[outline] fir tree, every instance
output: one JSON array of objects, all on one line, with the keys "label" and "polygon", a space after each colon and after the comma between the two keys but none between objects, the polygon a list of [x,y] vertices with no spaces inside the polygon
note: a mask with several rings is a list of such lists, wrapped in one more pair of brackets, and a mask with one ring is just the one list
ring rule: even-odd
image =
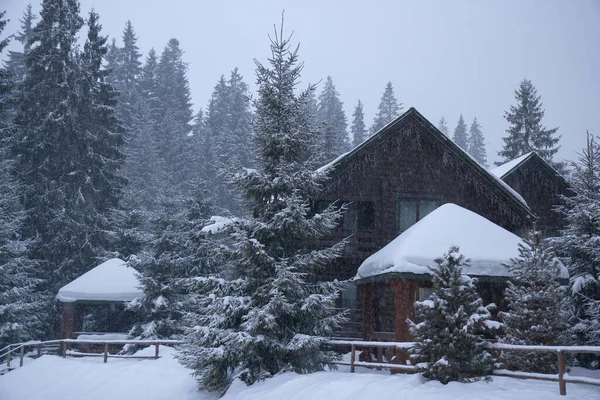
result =
[{"label": "fir tree", "polygon": [[600,146],[594,137],[588,133],[586,146],[581,153],[577,162],[572,163],[572,173],[569,181],[571,189],[576,193],[572,196],[566,196],[562,198],[563,204],[557,208],[566,221],[567,225],[553,241],[561,259],[568,269],[570,274],[570,287],[575,307],[575,316],[579,322],[575,325],[574,330],[577,335],[579,344],[600,345],[600,318],[597,307],[600,301]]},{"label": "fir tree", "polygon": [[[117,207],[123,180],[117,173],[121,162],[122,132],[114,114],[115,93],[105,81],[106,72],[101,67],[102,58],[106,53],[105,38],[100,37],[96,14],[90,15],[89,31],[83,54],[76,51],[77,34],[83,24],[77,0],[44,0],[42,6],[40,22],[33,28],[30,51],[25,56],[28,74],[23,84],[23,94],[16,120],[18,127],[18,139],[12,149],[18,157],[18,175],[25,189],[22,199],[27,213],[21,230],[24,238],[38,238],[31,250],[31,257],[40,261],[40,275],[44,280],[43,292],[53,297],[60,287],[88,270],[104,254],[106,221],[105,216],[110,209]],[[47,334],[53,336],[58,319],[53,312],[54,303],[49,302],[45,316],[49,321]]]},{"label": "fir tree", "polygon": [[450,134],[446,119],[442,116],[439,121],[438,124],[438,129],[447,136],[450,137]]},{"label": "fir tree", "polygon": [[[524,244],[519,244],[519,257],[512,260],[508,267],[513,276],[504,294],[509,306],[509,310],[500,314],[504,323],[504,335],[501,340],[504,343],[519,345],[547,346],[568,344],[567,332],[569,327],[567,311],[569,307],[565,291],[559,282],[561,264],[555,256],[553,249],[544,242],[540,242],[537,238],[527,237]],[[557,374],[556,355],[551,353],[525,352],[513,352],[509,351],[502,354],[502,359],[506,368],[520,371]]]},{"label": "fir tree", "polygon": [[558,128],[548,129],[541,123],[545,113],[541,101],[541,96],[537,95],[537,91],[529,80],[524,79],[515,93],[516,106],[511,106],[509,111],[505,112],[505,118],[510,125],[506,131],[508,136],[503,138],[504,144],[502,149],[498,154],[502,159],[497,166],[533,151],[560,171],[564,167],[559,163],[555,163],[553,159],[554,154],[559,150],[558,142],[560,138],[555,136]]},{"label": "fir tree", "polygon": [[339,98],[339,93],[337,92],[331,76],[328,76],[323,89],[319,97],[318,112],[318,116],[319,120],[322,125],[319,142],[317,145],[318,150],[318,154],[316,158],[316,166],[324,165],[331,161],[344,152],[348,151],[349,147],[349,141],[347,131],[347,121],[345,113],[343,109],[343,104]]},{"label": "fir tree", "polygon": [[309,93],[294,94],[303,67],[298,62],[297,48],[291,51],[289,39],[284,39],[282,31],[277,33],[271,44],[272,55],[269,59],[270,67],[257,62],[258,95],[253,139],[258,150],[258,169],[245,169],[236,176],[235,183],[244,190],[253,215],[252,219],[240,220],[230,226],[229,237],[231,244],[223,248],[220,257],[220,274],[196,278],[194,291],[199,294],[195,312],[189,315],[191,329],[187,332],[189,344],[185,346],[180,359],[183,364],[192,369],[204,389],[224,391],[236,376],[249,385],[283,371],[310,372],[320,370],[334,358],[334,354],[321,348],[321,344],[339,325],[343,318],[331,308],[339,289],[338,283],[317,283],[315,274],[341,253],[343,243],[321,250],[308,251],[303,243],[325,234],[335,226],[340,217],[340,211],[332,206],[317,214],[311,213],[308,200],[321,191],[320,182],[307,163],[316,134],[306,127],[311,127],[310,116],[305,115]]},{"label": "fir tree", "polygon": [[371,134],[374,134],[390,122],[400,115],[403,109],[403,103],[398,103],[395,97],[393,87],[391,82],[388,82],[380,102],[377,113],[371,128]]},{"label": "fir tree", "polygon": [[[24,213],[19,203],[19,198],[22,188],[13,175],[13,162],[8,151],[15,133],[9,113],[9,108],[13,84],[11,74],[7,69],[0,68],[0,349],[11,343],[37,339],[43,331],[40,316],[40,311],[44,298],[36,293],[36,288],[41,281],[35,276],[36,262],[28,258],[28,251],[31,241],[24,240],[19,234],[24,217]],[[5,12],[0,12],[0,35],[4,29],[7,21],[3,19]],[[1,39],[0,44],[0,55],[8,43],[8,39]]]},{"label": "fir tree", "polygon": [[468,143],[467,126],[464,121],[462,114],[461,114],[458,122],[456,127],[454,131],[453,140],[456,144],[464,150],[468,152]]},{"label": "fir tree", "polygon": [[467,144],[468,153],[483,166],[487,168],[487,156],[485,146],[485,142],[484,137],[481,131],[481,126],[478,122],[476,117],[473,121],[470,128]]},{"label": "fir tree", "polygon": [[444,384],[452,381],[469,382],[491,374],[493,361],[483,338],[478,332],[485,332],[485,323],[490,317],[489,310],[483,306],[472,279],[462,274],[462,267],[469,264],[457,247],[453,246],[443,257],[435,260],[436,266],[430,268],[433,284],[433,292],[431,299],[415,303],[417,323],[410,321],[410,330],[415,342],[411,359],[416,362],[417,370],[423,372],[426,378],[438,380]]},{"label": "fir tree", "polygon": [[31,37],[34,23],[36,19],[35,15],[32,11],[32,5],[28,4],[25,12],[20,20],[21,24],[21,30],[14,35],[14,38],[23,46],[22,51],[13,50],[8,52],[8,59],[6,63],[6,68],[10,74],[14,83],[14,87],[18,90],[20,85],[24,80],[27,75],[27,69],[25,63],[25,54],[29,52],[30,48],[30,44],[29,41]]},{"label": "fir tree", "polygon": [[351,127],[351,132],[353,140],[353,147],[357,146],[364,141],[367,137],[367,133],[366,126],[364,120],[363,104],[358,99],[358,103],[355,108],[353,114],[353,119]]}]

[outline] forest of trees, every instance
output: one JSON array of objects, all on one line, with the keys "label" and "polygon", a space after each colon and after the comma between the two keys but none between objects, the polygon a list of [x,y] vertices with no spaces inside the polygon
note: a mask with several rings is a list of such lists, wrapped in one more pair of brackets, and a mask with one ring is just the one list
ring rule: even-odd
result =
[{"label": "forest of trees", "polygon": [[[339,282],[318,282],[319,271],[341,255],[345,240],[320,250],[307,249],[307,244],[338,226],[345,208],[333,203],[317,213],[308,205],[323,189],[323,177],[313,171],[355,147],[403,113],[403,104],[397,100],[391,81],[386,84],[372,124],[368,128],[363,103],[358,99],[349,122],[332,76],[327,76],[320,87],[297,88],[304,64],[281,26],[271,40],[271,56],[266,64],[256,61],[257,95],[253,101],[247,82],[235,66],[218,79],[205,107],[194,113],[183,50],[177,38],[142,55],[133,24],[127,20],[120,38],[109,39],[102,30],[101,17],[93,11],[83,17],[77,0],[43,0],[39,16],[26,7],[18,33],[7,35],[5,13],[0,13],[0,52],[7,58],[0,72],[0,347],[13,342],[57,337],[60,318],[55,296],[58,289],[108,258],[120,257],[138,270],[144,294],[129,306],[134,316],[132,338],[188,338],[180,362],[193,369],[204,387],[222,392],[232,380],[234,371],[244,371],[240,378],[249,384],[284,371],[306,372],[319,370],[338,355],[319,346],[346,318],[331,306],[340,290]],[[560,172],[570,169],[569,182],[575,193],[558,209],[568,223],[558,237],[539,243],[531,239],[510,267],[517,279],[508,288],[509,311],[505,313],[506,343],[579,344],[600,345],[600,144],[591,134],[579,159],[568,166],[555,160],[560,135],[543,125],[544,109],[534,86],[525,78],[515,92],[516,103],[504,114],[508,124],[500,164],[534,150]],[[435,321],[452,311],[451,327],[465,333],[449,340],[464,352],[453,357],[462,374],[440,362],[448,350],[427,341],[447,327],[415,323],[412,333],[422,342],[414,356],[429,375],[443,381],[464,380],[491,370],[489,354],[480,351],[483,325],[489,317],[471,281],[464,281],[459,272],[466,259],[452,248],[432,269],[435,295],[431,303],[417,305],[418,317]],[[484,128],[476,117],[466,120],[461,113],[451,139],[484,167],[488,167]],[[234,222],[214,237],[201,231],[215,214]],[[572,274],[568,290],[556,280],[559,258]],[[543,324],[530,316],[543,303],[549,314]],[[457,289],[456,310],[448,310],[447,287]],[[442,116],[438,129],[450,138],[448,123]],[[5,53],[10,39],[19,43],[18,49]],[[83,46],[76,45],[82,32],[86,32]],[[522,363],[521,359],[506,359],[507,363]],[[546,334],[560,329],[563,335]],[[89,323],[101,323],[101,315]],[[598,368],[597,358],[588,363]]]}]

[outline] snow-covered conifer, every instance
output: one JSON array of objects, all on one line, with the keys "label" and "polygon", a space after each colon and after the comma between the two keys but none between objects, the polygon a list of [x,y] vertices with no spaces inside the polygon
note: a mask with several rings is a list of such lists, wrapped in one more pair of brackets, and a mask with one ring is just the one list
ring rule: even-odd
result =
[{"label": "snow-covered conifer", "polygon": [[493,362],[481,333],[486,331],[485,323],[491,316],[488,308],[482,306],[482,301],[476,290],[474,280],[462,273],[462,267],[468,265],[468,261],[459,251],[458,247],[452,246],[444,256],[435,260],[437,265],[430,267],[433,284],[433,293],[430,299],[416,303],[416,322],[409,321],[411,334],[416,342],[411,358],[416,364],[418,371],[423,372],[426,378],[437,380],[445,384],[451,381],[469,382],[490,375],[493,367]]},{"label": "snow-covered conifer", "polygon": [[487,168],[487,156],[485,146],[485,139],[481,130],[481,126],[475,117],[473,121],[470,128],[467,142],[469,154],[482,165]]},{"label": "snow-covered conifer", "polygon": [[331,161],[341,154],[349,150],[350,145],[347,130],[347,119],[343,108],[343,104],[339,98],[339,94],[336,89],[331,76],[328,76],[322,91],[318,99],[318,120],[322,124],[317,145],[317,153],[315,165],[320,166],[324,165]]},{"label": "snow-covered conifer", "polygon": [[364,141],[367,137],[367,131],[366,126],[364,121],[364,117],[363,104],[359,99],[353,113],[353,119],[351,127],[351,133],[353,141],[353,147],[357,146]]},{"label": "snow-covered conifer", "polygon": [[332,308],[339,289],[339,284],[318,282],[318,272],[341,254],[343,243],[320,250],[307,250],[306,242],[325,234],[335,226],[341,215],[338,208],[331,206],[315,214],[309,200],[321,192],[321,177],[314,174],[309,165],[312,144],[316,140],[306,105],[314,86],[301,94],[294,93],[303,66],[298,60],[298,50],[290,48],[290,40],[277,31],[271,43],[272,55],[267,66],[256,61],[258,93],[253,139],[258,149],[257,168],[241,170],[233,180],[245,193],[253,218],[240,220],[230,225],[227,239],[222,241],[217,274],[193,280],[192,290],[197,294],[195,312],[188,315],[192,328],[187,331],[188,344],[180,357],[182,363],[192,369],[204,389],[224,391],[235,377],[249,384],[284,371],[307,372],[321,370],[336,356],[321,346],[326,337],[331,336],[344,318]]},{"label": "snow-covered conifer", "polygon": [[[540,241],[532,235],[526,238],[524,244],[519,245],[519,256],[511,261],[507,268],[513,274],[505,293],[505,297],[508,303],[509,311],[500,313],[503,322],[504,336],[500,339],[504,343],[522,345],[561,345],[568,344],[567,332],[569,327],[568,318],[569,305],[566,290],[559,282],[561,264],[554,254],[554,250],[544,241]],[[502,360],[506,368],[520,371],[544,373],[557,373],[556,355],[551,353],[517,352],[508,351],[503,353]]]},{"label": "snow-covered conifer", "polygon": [[447,136],[450,137],[450,132],[445,117],[442,116],[439,121],[437,126],[439,130]]},{"label": "snow-covered conifer", "polygon": [[403,104],[398,102],[394,94],[394,90],[391,82],[388,82],[381,99],[375,119],[371,128],[371,134],[374,134],[390,122],[400,115],[403,110]]},{"label": "snow-covered conifer", "polygon": [[464,121],[462,114],[461,114],[458,121],[457,125],[454,131],[454,134],[452,140],[465,151],[468,151],[468,139],[467,126]]}]

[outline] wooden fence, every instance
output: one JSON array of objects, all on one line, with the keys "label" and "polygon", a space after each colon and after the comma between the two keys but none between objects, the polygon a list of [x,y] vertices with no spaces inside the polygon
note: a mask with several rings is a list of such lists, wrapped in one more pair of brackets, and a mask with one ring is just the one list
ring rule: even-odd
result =
[{"label": "wooden fence", "polygon": [[[600,346],[536,346],[512,345],[497,343],[488,343],[490,350],[500,351],[533,352],[552,352],[557,354],[558,369],[559,373],[556,375],[521,372],[520,371],[498,370],[493,371],[493,375],[511,377],[521,379],[530,379],[559,382],[559,391],[561,395],[566,395],[566,383],[580,383],[600,386],[600,379],[596,379],[585,377],[572,377],[567,375],[565,359],[565,354],[600,354]],[[396,372],[415,373],[415,366],[382,362],[378,358],[378,362],[371,362],[357,361],[356,356],[357,349],[380,349],[407,350],[413,347],[414,343],[408,342],[379,342],[344,340],[328,340],[326,344],[337,346],[349,346],[351,349],[350,358],[350,362],[334,362],[334,364],[350,366],[350,372],[354,373],[356,367],[379,368],[386,368]]]},{"label": "wooden fence", "polygon": [[[157,359],[159,358],[159,345],[168,345],[172,346],[184,343],[183,341],[173,340],[89,340],[67,339],[43,341],[34,341],[15,344],[7,346],[0,350],[0,363],[5,356],[8,371],[11,371],[11,361],[16,353],[19,358],[19,366],[23,366],[24,357],[26,348],[36,348],[37,352],[36,357],[41,357],[45,348],[52,347],[52,350],[63,357],[72,356],[102,356],[105,364],[109,358]],[[110,354],[109,349],[109,345],[125,345],[127,344],[142,346],[155,346],[154,356],[142,356],[119,354]],[[69,347],[75,344],[85,344],[90,345],[103,346],[103,351],[100,353],[69,351]]]}]

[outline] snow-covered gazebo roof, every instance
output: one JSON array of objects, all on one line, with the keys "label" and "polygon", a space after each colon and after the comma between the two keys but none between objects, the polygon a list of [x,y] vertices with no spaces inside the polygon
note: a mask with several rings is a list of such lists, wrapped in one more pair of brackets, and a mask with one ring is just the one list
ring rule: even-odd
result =
[{"label": "snow-covered gazebo roof", "polygon": [[142,291],[139,287],[139,283],[136,270],[127,266],[123,260],[114,258],[104,262],[63,287],[59,291],[56,297],[62,302],[90,301],[113,302],[127,302],[133,300],[141,295]]},{"label": "snow-covered gazebo roof", "polygon": [[[434,265],[434,259],[442,256],[453,245],[459,246],[461,253],[470,260],[470,266],[462,268],[466,275],[506,278],[511,275],[503,264],[518,256],[518,246],[522,241],[518,236],[491,222],[480,215],[451,203],[447,203],[438,208],[404,232],[383,248],[366,259],[359,268],[355,280],[359,280],[386,274],[408,276],[429,274],[428,265]],[[561,274],[561,278],[569,278],[565,269]]]}]

